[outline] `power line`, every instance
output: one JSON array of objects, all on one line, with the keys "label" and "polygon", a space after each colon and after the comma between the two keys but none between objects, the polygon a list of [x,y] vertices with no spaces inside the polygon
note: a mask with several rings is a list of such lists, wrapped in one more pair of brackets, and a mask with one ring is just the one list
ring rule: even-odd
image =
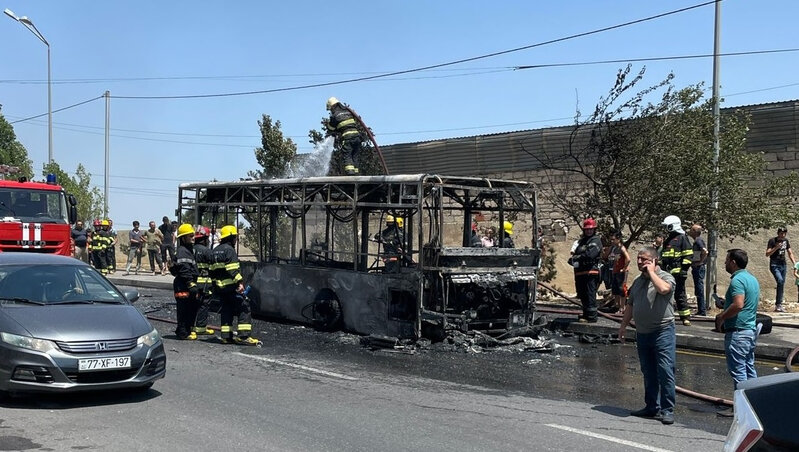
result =
[{"label": "power line", "polygon": [[[586,62],[557,63],[517,66],[514,68],[518,70],[557,67],[578,66],[603,64],[618,63],[640,62],[649,61],[661,61],[687,59],[704,58],[713,57],[715,54],[696,54],[692,55],[685,55],[661,57],[636,58],[630,59],[603,60]],[[734,56],[751,55],[794,52],[799,51],[799,48],[791,48],[789,49],[767,50],[738,52],[724,53],[720,53],[719,56]]]},{"label": "power line", "polygon": [[[77,84],[102,83],[126,81],[150,81],[173,80],[225,80],[223,81],[250,79],[263,79],[287,77],[310,77],[331,76],[354,75],[383,74],[381,72],[373,71],[367,72],[345,72],[323,73],[277,74],[267,75],[232,75],[210,76],[172,76],[150,77],[131,77],[109,78],[84,78],[52,80],[51,83],[56,84]],[[440,69],[437,71],[484,71],[507,70],[512,68],[506,67],[473,67],[469,68]],[[48,80],[39,80],[10,79],[6,80],[0,80],[0,84],[4,83],[13,84],[46,84]]]},{"label": "power line", "polygon": [[515,48],[442,63],[415,68],[343,80],[328,82],[309,84],[299,86],[252,91],[225,93],[186,95],[154,96],[111,96],[122,99],[182,99],[228,97],[272,93],[306,89],[351,83],[388,77],[440,68],[512,53],[592,35],[649,21],[676,14],[713,4],[720,0],[712,0],[703,3],[635,20],[576,34]]},{"label": "power line", "polygon": [[[102,95],[97,97],[90,99],[65,107],[52,111],[52,113],[56,113],[62,111],[76,107],[102,98]],[[26,121],[44,116],[49,113],[44,113],[39,115],[38,115],[18,120],[10,122],[10,124],[13,124]]]}]

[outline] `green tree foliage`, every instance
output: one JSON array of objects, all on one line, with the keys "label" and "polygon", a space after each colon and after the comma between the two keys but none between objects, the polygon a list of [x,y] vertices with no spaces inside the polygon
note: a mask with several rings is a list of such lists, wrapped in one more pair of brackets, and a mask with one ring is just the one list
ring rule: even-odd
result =
[{"label": "green tree foliage", "polygon": [[[270,116],[264,114],[258,124],[260,129],[262,146],[255,149],[255,157],[262,169],[248,172],[248,176],[260,179],[279,178],[284,177],[296,161],[297,153],[297,145],[289,138],[284,137],[279,120],[274,122]],[[267,211],[258,212],[252,211],[247,211],[242,213],[249,226],[244,227],[240,236],[244,245],[260,254],[258,241],[259,233],[263,244],[269,243],[270,217]],[[290,231],[291,224],[284,212],[278,212],[276,224],[277,238],[277,245],[282,255],[287,255],[289,250],[291,236]]]},{"label": "green tree foliage", "polygon": [[288,170],[295,159],[297,154],[297,147],[291,138],[285,138],[281,129],[281,122],[278,120],[273,123],[272,118],[268,115],[264,114],[258,123],[261,134],[261,147],[255,148],[255,154],[256,160],[262,169],[249,172],[249,176],[263,179],[268,178],[279,178],[285,176]]},{"label": "green tree foliage", "polygon": [[94,219],[102,217],[102,211],[104,200],[103,196],[99,188],[91,185],[91,176],[82,164],[78,165],[74,177],[70,176],[62,170],[59,164],[54,161],[45,165],[42,175],[52,174],[56,175],[58,184],[62,186],[67,193],[75,196],[77,203],[78,219],[84,221],[87,225]]},{"label": "green tree foliage", "polygon": [[[728,112],[721,117],[719,172],[715,172],[713,166],[713,124],[712,99],[703,99],[702,84],[676,89],[672,84],[673,75],[654,85],[638,91],[636,85],[643,79],[645,68],[632,78],[628,67],[618,72],[615,84],[607,96],[600,99],[592,114],[583,120],[578,110],[568,147],[558,155],[528,153],[540,163],[547,177],[545,196],[577,223],[588,216],[599,219],[601,228],[623,230],[626,245],[661,228],[660,223],[666,215],[678,215],[685,223],[696,222],[717,230],[721,237],[746,237],[762,228],[772,228],[780,224],[794,224],[799,218],[799,211],[783,199],[797,194],[797,176],[770,177],[762,154],[746,152],[745,139],[749,121],[748,115],[741,111]],[[714,186],[720,195],[718,209],[712,209],[711,194]],[[648,102],[653,98],[660,99],[657,103]]]},{"label": "green tree foliage", "polygon": [[31,178],[33,175],[32,162],[29,158],[27,151],[23,145],[17,140],[13,127],[4,117],[0,112],[0,164],[5,165],[15,166],[19,168],[19,172],[12,176]]}]

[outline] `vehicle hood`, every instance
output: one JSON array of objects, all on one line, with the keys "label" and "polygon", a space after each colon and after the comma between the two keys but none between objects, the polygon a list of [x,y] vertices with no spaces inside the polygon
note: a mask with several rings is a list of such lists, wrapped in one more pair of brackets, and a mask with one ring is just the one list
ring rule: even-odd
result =
[{"label": "vehicle hood", "polygon": [[153,328],[143,315],[134,307],[129,305],[99,305],[25,306],[7,306],[0,310],[0,331],[55,341],[68,341],[109,340],[133,338],[149,333]]}]

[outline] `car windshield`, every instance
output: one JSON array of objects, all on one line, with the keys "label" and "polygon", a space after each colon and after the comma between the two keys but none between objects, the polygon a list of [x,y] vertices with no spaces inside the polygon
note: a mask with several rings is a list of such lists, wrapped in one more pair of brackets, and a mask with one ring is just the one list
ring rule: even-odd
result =
[{"label": "car windshield", "polygon": [[48,223],[68,223],[66,197],[61,191],[0,188],[0,217],[6,217],[10,216],[27,222]]},{"label": "car windshield", "polygon": [[39,304],[51,305],[59,304],[108,303],[126,303],[120,292],[91,267],[74,265],[7,265],[0,268],[0,300],[4,304],[34,305]]}]

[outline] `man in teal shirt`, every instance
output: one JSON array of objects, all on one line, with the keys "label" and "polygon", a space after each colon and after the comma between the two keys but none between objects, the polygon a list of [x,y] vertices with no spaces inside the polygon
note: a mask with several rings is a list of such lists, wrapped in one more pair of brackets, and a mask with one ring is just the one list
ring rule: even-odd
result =
[{"label": "man in teal shirt", "polygon": [[716,329],[725,333],[725,352],[728,371],[734,380],[736,390],[740,382],[757,377],[754,363],[756,340],[756,317],[760,291],[759,283],[755,277],[746,270],[748,262],[748,256],[746,252],[740,249],[732,249],[727,252],[725,263],[725,270],[731,274],[731,281],[725,296],[724,310],[715,317]]}]

